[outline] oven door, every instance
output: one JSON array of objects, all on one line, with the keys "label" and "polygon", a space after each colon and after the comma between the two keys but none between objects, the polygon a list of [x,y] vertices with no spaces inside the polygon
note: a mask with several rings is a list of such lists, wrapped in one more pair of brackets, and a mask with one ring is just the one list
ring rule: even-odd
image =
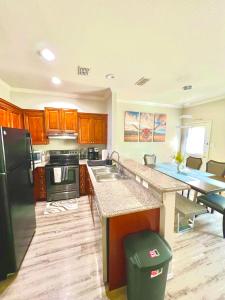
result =
[{"label": "oven door", "polygon": [[79,166],[46,166],[46,174],[47,196],[47,201],[54,201],[72,199],[79,197]]}]

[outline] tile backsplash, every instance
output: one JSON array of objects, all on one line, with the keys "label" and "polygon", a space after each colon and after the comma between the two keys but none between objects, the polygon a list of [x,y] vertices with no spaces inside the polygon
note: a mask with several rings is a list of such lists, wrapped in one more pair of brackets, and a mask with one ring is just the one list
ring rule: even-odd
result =
[{"label": "tile backsplash", "polygon": [[99,144],[101,145],[95,144],[79,144],[74,140],[53,139],[51,140],[50,138],[49,144],[45,145],[33,145],[33,149],[36,150],[48,151],[49,150],[70,150],[86,148],[91,147],[96,147],[100,149],[98,150],[106,149],[106,145]]}]

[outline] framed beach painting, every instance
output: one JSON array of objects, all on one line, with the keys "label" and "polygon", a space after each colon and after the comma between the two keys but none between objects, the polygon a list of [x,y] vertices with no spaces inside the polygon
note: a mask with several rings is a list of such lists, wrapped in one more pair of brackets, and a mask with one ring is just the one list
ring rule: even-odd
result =
[{"label": "framed beach painting", "polygon": [[124,141],[127,142],[138,142],[139,138],[139,117],[140,113],[138,112],[129,111],[125,111],[124,130]]},{"label": "framed beach painting", "polygon": [[166,127],[167,115],[165,114],[155,114],[154,117],[154,124],[153,141],[156,142],[165,142],[166,132]]},{"label": "framed beach painting", "polygon": [[139,132],[139,141],[142,142],[152,142],[153,140],[154,121],[154,114],[150,113],[141,112],[140,115]]}]

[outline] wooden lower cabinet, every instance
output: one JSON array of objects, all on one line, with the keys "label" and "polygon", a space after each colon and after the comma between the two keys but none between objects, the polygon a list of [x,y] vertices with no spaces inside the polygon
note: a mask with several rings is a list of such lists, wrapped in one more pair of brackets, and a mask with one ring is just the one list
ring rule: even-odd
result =
[{"label": "wooden lower cabinet", "polygon": [[124,246],[124,238],[129,234],[134,233],[145,230],[150,230],[155,232],[159,232],[160,208],[155,208],[157,209],[153,209],[125,215],[113,217],[108,219],[108,278],[109,290],[116,289],[125,285],[126,283],[126,266]]},{"label": "wooden lower cabinet", "polygon": [[89,176],[87,168],[88,167],[84,164],[79,166],[79,172],[80,178],[79,176],[79,181],[80,187],[79,185],[80,191],[80,196],[84,196],[87,195],[87,177]]},{"label": "wooden lower cabinet", "polygon": [[43,200],[45,201],[47,197],[46,186],[45,172],[45,168],[43,167],[36,167],[34,171],[34,193],[35,201],[39,201]]}]

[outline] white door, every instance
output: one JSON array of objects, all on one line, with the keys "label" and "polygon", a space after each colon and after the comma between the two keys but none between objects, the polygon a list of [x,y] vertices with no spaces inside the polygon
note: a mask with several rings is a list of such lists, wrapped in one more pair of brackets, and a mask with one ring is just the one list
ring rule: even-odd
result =
[{"label": "white door", "polygon": [[209,151],[210,142],[211,126],[211,122],[192,122],[194,123],[188,124],[185,130],[185,138],[183,139],[184,143],[183,147],[185,154],[186,158],[188,156],[200,157],[204,160],[203,161],[202,169],[205,170],[206,162],[208,161]]}]

